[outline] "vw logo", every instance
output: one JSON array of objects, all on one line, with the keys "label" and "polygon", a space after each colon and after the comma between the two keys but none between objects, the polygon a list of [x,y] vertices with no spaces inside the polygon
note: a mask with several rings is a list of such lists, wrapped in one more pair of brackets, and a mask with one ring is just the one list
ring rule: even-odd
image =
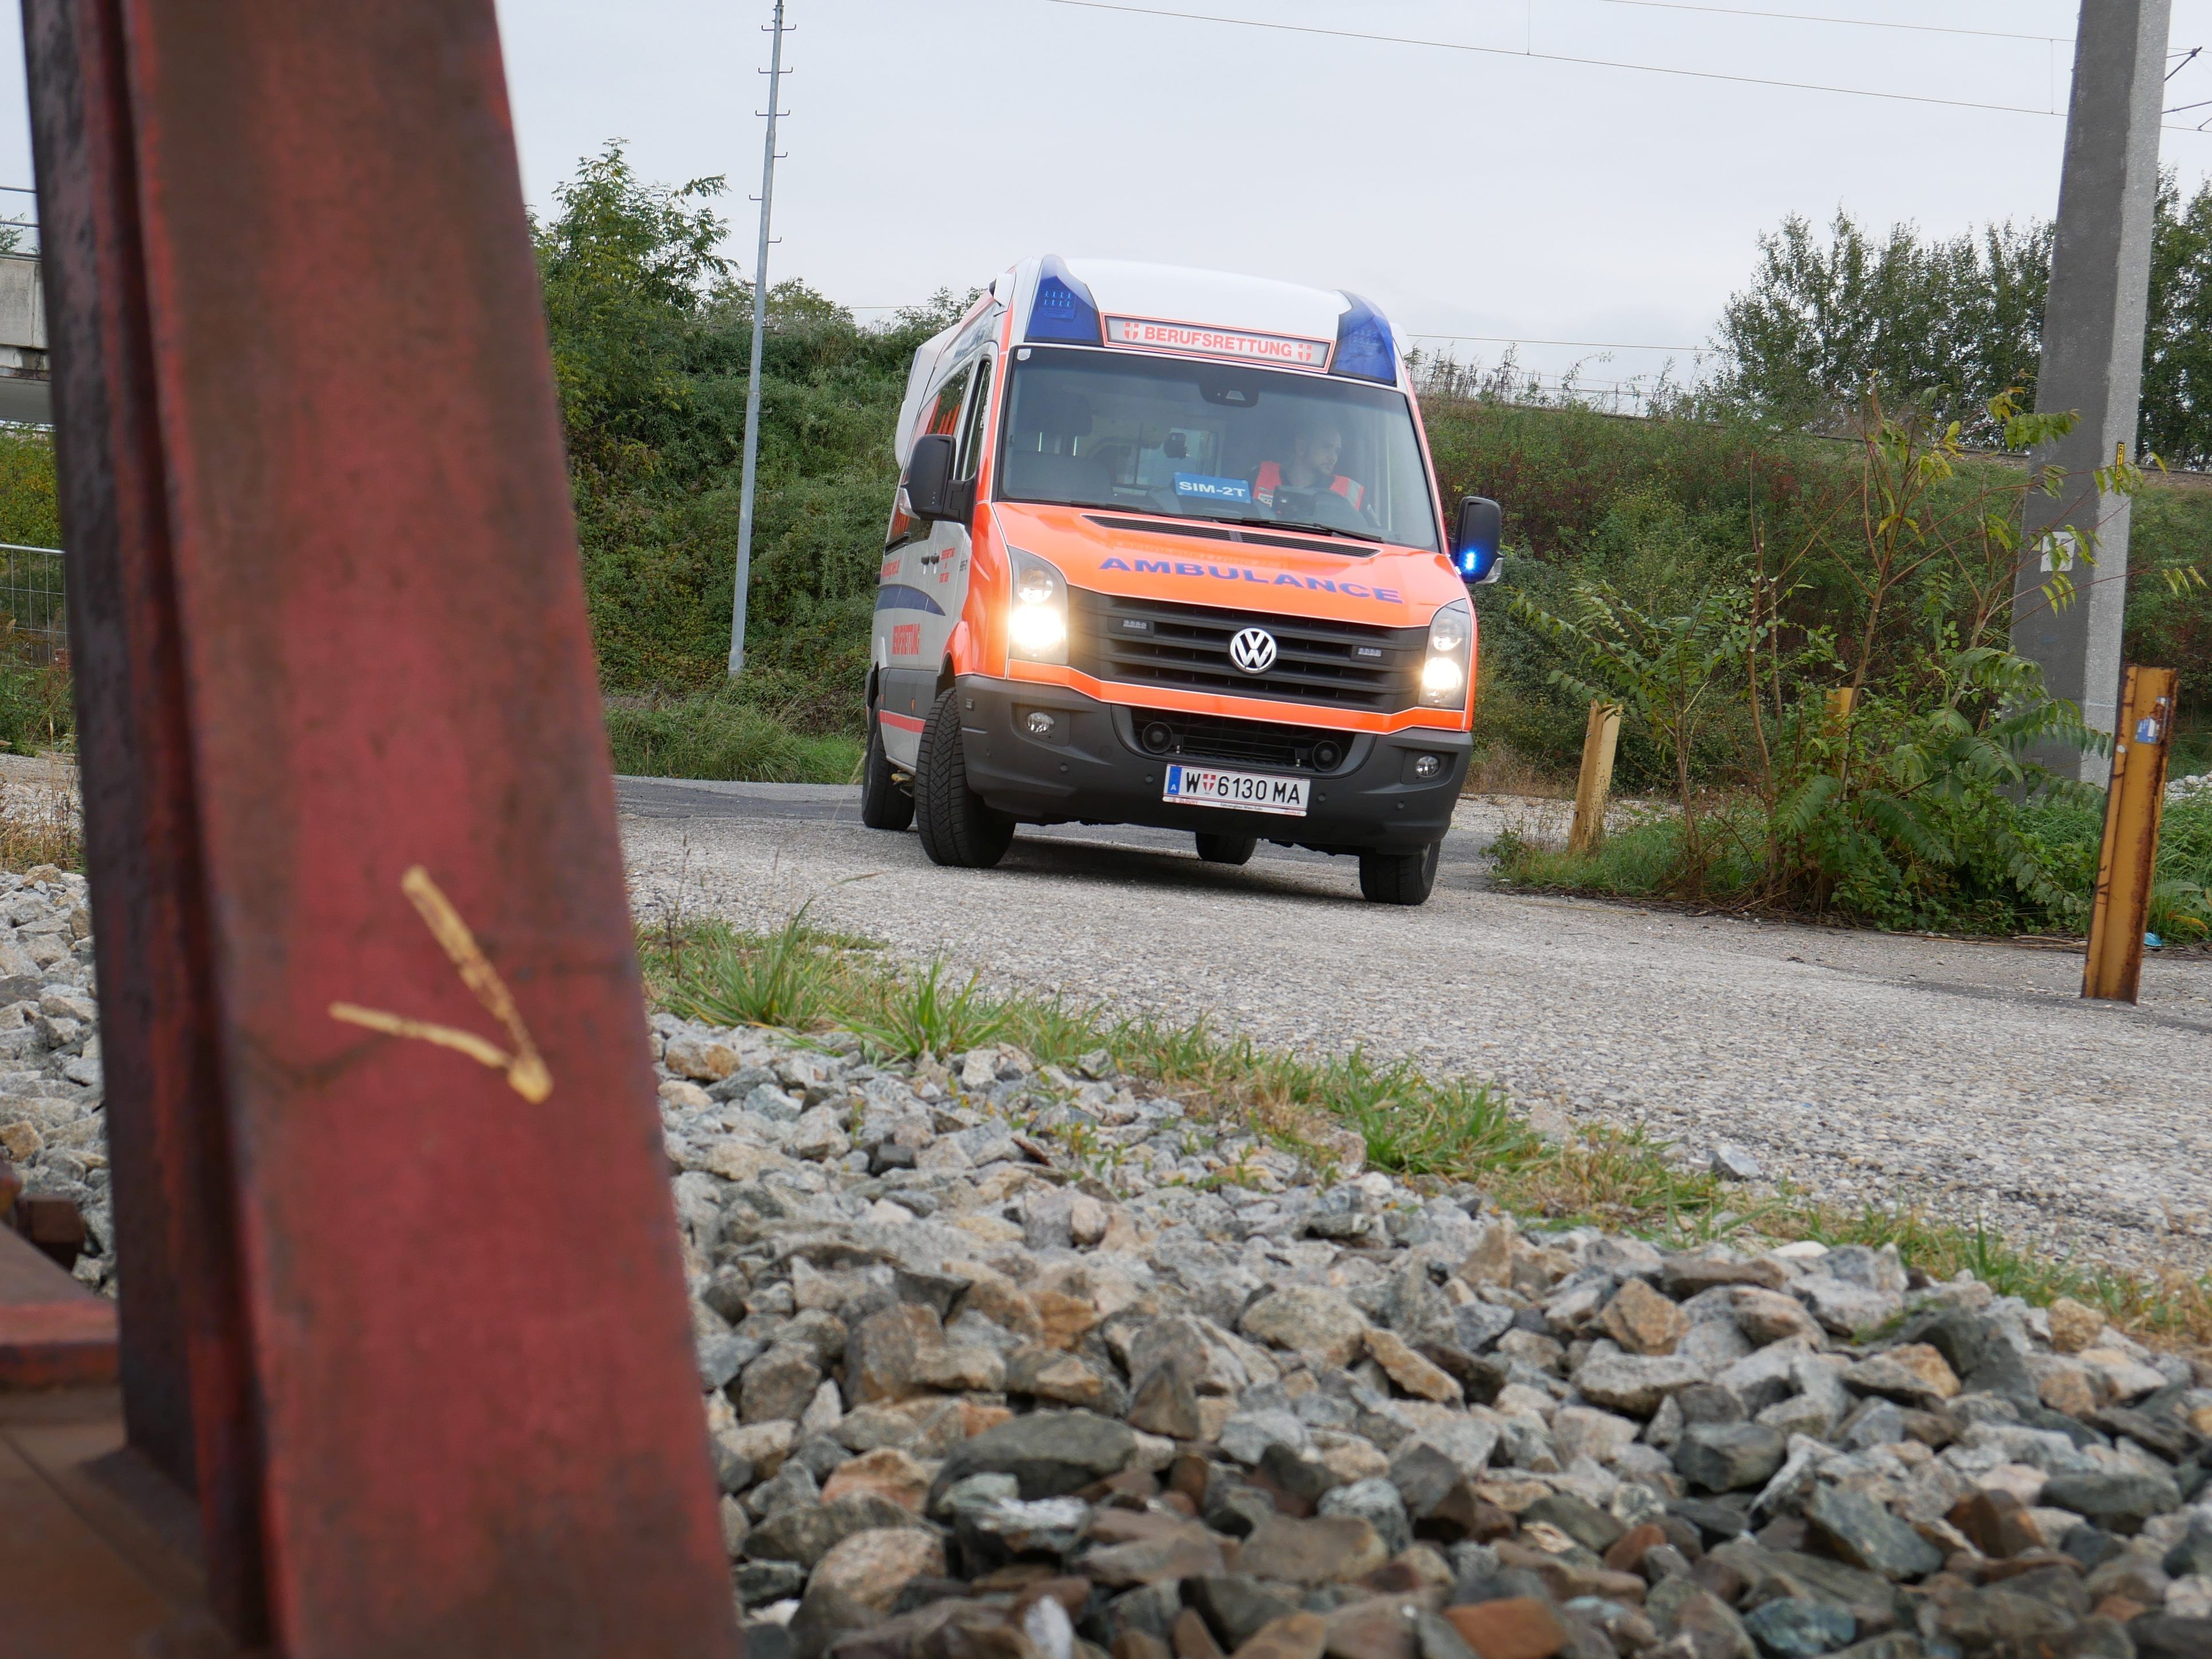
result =
[{"label": "vw logo", "polygon": [[1272,635],[1263,629],[1251,626],[1238,632],[1231,641],[1230,653],[1232,661],[1241,671],[1252,675],[1264,674],[1274,665],[1278,653],[1277,642]]}]

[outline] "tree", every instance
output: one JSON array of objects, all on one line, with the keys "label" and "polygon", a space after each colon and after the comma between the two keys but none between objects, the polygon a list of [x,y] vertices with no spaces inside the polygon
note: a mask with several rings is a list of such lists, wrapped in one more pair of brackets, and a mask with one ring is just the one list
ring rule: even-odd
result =
[{"label": "tree", "polygon": [[[2018,388],[2032,407],[2038,375],[2053,228],[2047,222],[1993,225],[1948,240],[1923,238],[1912,225],[1897,225],[1880,241],[1841,210],[1821,238],[1799,216],[1759,240],[1759,263],[1750,286],[1727,302],[1718,337],[1733,365],[1711,392],[1718,405],[1776,428],[1841,430],[1870,393],[1894,410],[1916,409],[1940,428],[1957,420],[1970,444],[1996,445],[2003,434],[1987,413],[1988,388]],[[2139,442],[2172,466],[2212,463],[2212,181],[2185,200],[2171,173],[2163,178],[2156,207]]]},{"label": "tree", "polygon": [[1870,392],[1897,405],[1920,403],[1940,424],[1962,419],[1971,436],[1992,437],[1984,407],[1987,386],[2033,386],[2039,358],[2051,239],[2048,224],[1992,226],[1947,240],[1923,241],[1911,226],[1899,225],[1880,243],[1839,210],[1823,245],[1806,220],[1792,216],[1776,234],[1759,238],[1760,264],[1751,288],[1732,297],[1723,312],[1721,337],[1734,362],[1719,394],[1744,411],[1774,426],[1831,428],[1844,425]]},{"label": "tree", "polygon": [[2183,204],[2171,173],[2162,178],[2154,236],[2138,441],[2172,465],[2198,465],[2212,459],[2212,183]]},{"label": "tree", "polygon": [[534,230],[564,426],[580,494],[655,471],[662,450],[690,435],[693,408],[687,357],[715,283],[727,276],[728,264],[714,252],[727,228],[706,204],[724,192],[724,180],[712,177],[668,188],[639,181],[617,140],[555,190],[561,213]]}]

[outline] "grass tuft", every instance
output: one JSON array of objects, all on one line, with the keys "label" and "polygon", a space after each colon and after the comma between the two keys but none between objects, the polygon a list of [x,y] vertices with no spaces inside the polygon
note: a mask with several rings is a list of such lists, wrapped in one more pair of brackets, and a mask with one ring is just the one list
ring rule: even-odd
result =
[{"label": "grass tuft", "polygon": [[900,1059],[941,1058],[996,1041],[1010,1024],[1011,1007],[984,994],[975,973],[955,989],[949,981],[946,961],[939,956],[917,975],[894,976],[877,988],[875,1012],[860,1014],[849,1025],[872,1049]]}]

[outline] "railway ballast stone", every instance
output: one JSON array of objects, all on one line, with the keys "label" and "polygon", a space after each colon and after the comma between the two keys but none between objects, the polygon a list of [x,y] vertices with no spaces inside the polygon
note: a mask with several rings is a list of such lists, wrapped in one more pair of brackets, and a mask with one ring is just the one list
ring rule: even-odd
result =
[{"label": "railway ballast stone", "polygon": [[[1337,1138],[1305,1157],[1115,1070],[1103,1053],[1062,1071],[1000,1045],[919,1063],[870,1061],[855,1037],[706,1029],[660,1014],[652,1022],[664,1129],[734,1598],[757,1659],[2212,1659],[2212,1371],[2142,1347],[2079,1302],[2039,1310],[1968,1277],[1934,1284],[1865,1248],[1664,1251],[1630,1237],[1518,1224],[1472,1187],[1398,1182]],[[81,878],[1,876],[0,1139],[31,1190],[76,1200],[91,1234],[79,1277],[112,1288],[88,917]]]},{"label": "railway ballast stone", "polygon": [[40,866],[27,872],[0,872],[0,1158],[13,1167],[28,1196],[69,1198],[86,1221],[86,1248],[76,1266],[77,1277],[95,1287],[106,1284],[112,1273],[112,1223],[103,1109],[104,1087],[97,1023],[90,914],[84,878]]},{"label": "railway ballast stone", "polygon": [[[659,1016],[664,1126],[690,1275],[707,1418],[726,1471],[725,1528],[750,1651],[805,1659],[2212,1659],[2212,1372],[2136,1345],[2081,1303],[2039,1310],[1968,1277],[1934,1284],[1865,1247],[1672,1252],[1590,1228],[1537,1231],[1502,1213],[1478,1191],[1346,1170],[1341,1146],[1302,1158],[1091,1057],[1066,1072],[1000,1045],[919,1063],[871,1063],[855,1040],[706,1030]],[[786,1413],[783,1474],[756,1457],[765,1409]],[[904,1518],[865,1527],[842,1510],[860,1492]],[[689,1076],[720,1049],[728,1067],[704,1089]],[[794,1577],[795,1540],[819,1559]]]}]

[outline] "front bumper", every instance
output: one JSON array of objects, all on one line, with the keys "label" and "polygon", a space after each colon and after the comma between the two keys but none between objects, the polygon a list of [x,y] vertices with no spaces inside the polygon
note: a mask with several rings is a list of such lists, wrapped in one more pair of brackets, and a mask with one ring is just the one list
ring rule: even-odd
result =
[{"label": "front bumper", "polygon": [[[1411,852],[1443,837],[1468,769],[1472,744],[1468,732],[1418,727],[1393,733],[1342,732],[1343,759],[1328,771],[1298,770],[1312,780],[1308,815],[1301,817],[1170,804],[1161,799],[1165,765],[1177,762],[1285,775],[1297,769],[1197,754],[1157,756],[1139,746],[1132,710],[1059,686],[966,676],[956,683],[969,784],[994,809],[1025,822],[1126,823],[1190,831],[1256,834],[1265,840],[1334,852]],[[1054,715],[1054,732],[1042,738],[1027,732],[1026,718],[1039,709]],[[1435,777],[1416,777],[1416,759],[1436,756],[1443,764]]]}]

